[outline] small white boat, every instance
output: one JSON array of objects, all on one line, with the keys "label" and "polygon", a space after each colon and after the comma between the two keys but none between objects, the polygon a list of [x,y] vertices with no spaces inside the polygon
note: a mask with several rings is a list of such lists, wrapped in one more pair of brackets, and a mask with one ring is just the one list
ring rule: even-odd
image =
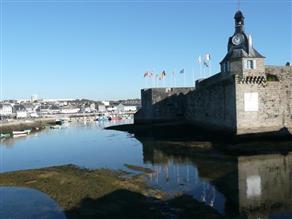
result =
[{"label": "small white boat", "polygon": [[14,133],[13,138],[24,137],[28,135],[29,134],[15,134]]},{"label": "small white boat", "polygon": [[52,129],[61,129],[62,128],[61,125],[54,125],[49,127]]},{"label": "small white boat", "polygon": [[27,130],[18,131],[14,131],[12,132],[13,136],[18,135],[26,135],[30,134],[31,130],[27,129]]}]

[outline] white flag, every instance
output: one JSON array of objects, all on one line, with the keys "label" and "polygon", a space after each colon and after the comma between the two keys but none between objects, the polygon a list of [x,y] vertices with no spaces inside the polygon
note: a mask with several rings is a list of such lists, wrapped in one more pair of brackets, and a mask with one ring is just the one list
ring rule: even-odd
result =
[{"label": "white flag", "polygon": [[201,64],[202,60],[201,56],[199,56],[198,59],[198,63]]},{"label": "white flag", "polygon": [[210,54],[208,52],[205,56],[205,60],[208,61],[210,61]]}]

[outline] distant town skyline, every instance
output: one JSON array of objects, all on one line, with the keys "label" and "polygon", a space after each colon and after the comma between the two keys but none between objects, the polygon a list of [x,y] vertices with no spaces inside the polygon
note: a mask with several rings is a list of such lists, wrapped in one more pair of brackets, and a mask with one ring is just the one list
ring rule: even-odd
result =
[{"label": "distant town skyline", "polygon": [[[185,77],[187,86],[192,86],[192,72],[195,72],[195,79],[199,79],[199,67],[196,62],[198,57],[210,52],[211,58],[212,72],[206,71],[205,77],[219,72],[219,63],[227,52],[227,39],[234,31],[234,14],[237,9],[237,1],[147,1],[49,1],[15,1],[1,0],[1,24],[2,95],[1,99],[29,99],[34,93],[43,98],[84,98],[96,100],[110,99],[114,100],[140,97],[140,89],[145,86],[144,71],[150,71],[157,73],[166,72],[166,79],[164,83],[158,81],[158,86],[172,86],[171,74],[176,71],[176,86],[183,86]],[[283,65],[288,61],[292,61],[292,2],[288,0],[278,1],[256,1],[242,1],[240,8],[246,18],[246,32],[252,34],[254,46],[266,57],[266,64]],[[184,75],[178,74],[184,68]],[[148,82],[148,87],[154,83]]]}]

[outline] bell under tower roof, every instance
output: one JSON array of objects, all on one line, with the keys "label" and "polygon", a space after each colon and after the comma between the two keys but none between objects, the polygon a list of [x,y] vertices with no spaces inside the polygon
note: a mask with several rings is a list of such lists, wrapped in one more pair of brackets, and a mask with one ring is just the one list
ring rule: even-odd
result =
[{"label": "bell under tower roof", "polygon": [[244,32],[244,21],[245,17],[244,17],[242,12],[239,10],[235,13],[234,17],[235,21],[235,32]]},{"label": "bell under tower roof", "polygon": [[229,38],[228,45],[228,50],[227,54],[221,62],[221,63],[231,59],[242,58],[265,58],[265,57],[261,55],[258,51],[254,49],[252,44],[251,35],[247,36],[244,30],[244,22],[245,18],[242,12],[243,11],[238,10],[235,14],[234,16],[235,22],[235,33]]}]

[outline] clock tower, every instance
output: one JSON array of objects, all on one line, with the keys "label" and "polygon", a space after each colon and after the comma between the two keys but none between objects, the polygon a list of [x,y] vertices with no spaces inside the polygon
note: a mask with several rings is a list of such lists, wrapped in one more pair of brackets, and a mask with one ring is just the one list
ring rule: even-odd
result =
[{"label": "clock tower", "polygon": [[221,72],[224,74],[232,75],[236,74],[241,76],[253,74],[259,74],[264,73],[264,57],[257,51],[253,48],[251,35],[246,35],[244,28],[244,23],[245,18],[240,10],[235,13],[234,19],[235,21],[235,31],[233,35],[229,38],[227,50],[227,54],[221,62]]}]

